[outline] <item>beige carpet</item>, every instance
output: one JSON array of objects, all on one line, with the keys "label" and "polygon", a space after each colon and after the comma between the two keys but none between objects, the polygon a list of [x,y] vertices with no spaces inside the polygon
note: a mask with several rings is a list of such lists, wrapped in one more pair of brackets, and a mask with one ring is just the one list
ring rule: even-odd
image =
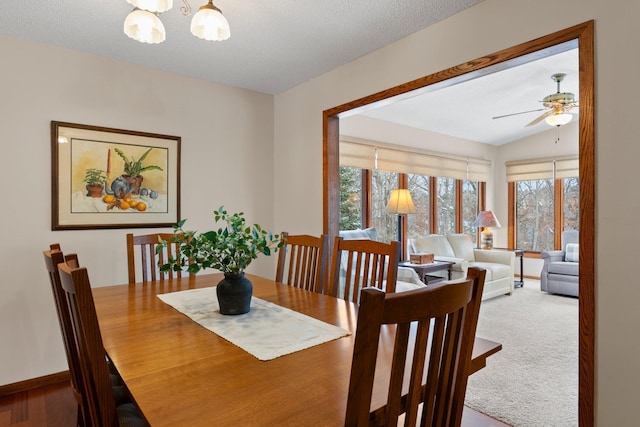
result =
[{"label": "beige carpet", "polygon": [[504,296],[484,301],[481,306],[477,336],[503,343],[503,350],[488,358],[487,367],[472,375],[469,379],[465,403],[472,408],[516,427],[569,427],[578,425],[577,399],[578,395],[578,302],[576,298],[549,295],[540,291],[538,281],[527,280],[524,288],[517,288],[512,296]]}]

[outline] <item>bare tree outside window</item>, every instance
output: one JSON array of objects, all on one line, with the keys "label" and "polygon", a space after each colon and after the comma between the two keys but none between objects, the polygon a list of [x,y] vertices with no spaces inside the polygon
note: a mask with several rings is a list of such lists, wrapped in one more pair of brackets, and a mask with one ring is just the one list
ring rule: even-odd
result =
[{"label": "bare tree outside window", "polygon": [[456,180],[452,178],[438,177],[437,182],[437,201],[438,223],[438,231],[440,234],[455,233],[456,215],[456,194],[455,187]]},{"label": "bare tree outside window", "polygon": [[570,230],[572,229],[579,230],[579,179],[575,177],[573,178],[565,178],[563,184],[564,197],[563,216],[564,221],[563,230]]},{"label": "bare tree outside window", "polygon": [[408,188],[417,211],[417,214],[408,215],[408,223],[407,238],[414,238],[424,236],[430,234],[429,214],[430,198],[430,187],[429,183],[430,177],[421,175],[408,174]]},{"label": "bare tree outside window", "polygon": [[378,239],[386,243],[397,240],[397,215],[386,212],[386,206],[390,197],[391,191],[398,188],[398,173],[377,170],[373,170],[371,174],[372,178],[371,193],[372,191],[371,208],[371,225],[377,229]]},{"label": "bare tree outside window", "polygon": [[517,229],[517,247],[522,249],[535,251],[550,250],[554,249],[554,182],[551,178],[541,180],[519,181],[516,184],[516,207],[517,213],[516,217]]},{"label": "bare tree outside window", "polygon": [[470,236],[473,242],[477,242],[477,237],[478,227],[472,227],[478,213],[478,182],[474,181],[464,180],[462,183],[462,232]]}]

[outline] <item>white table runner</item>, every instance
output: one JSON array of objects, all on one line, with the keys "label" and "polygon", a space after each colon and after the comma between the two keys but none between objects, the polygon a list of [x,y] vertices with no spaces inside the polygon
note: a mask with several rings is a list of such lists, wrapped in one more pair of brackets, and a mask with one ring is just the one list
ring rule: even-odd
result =
[{"label": "white table runner", "polygon": [[351,334],[339,327],[321,321],[311,317],[252,296],[250,313],[240,315],[220,315],[215,287],[210,287],[156,295],[164,302],[204,327],[263,361],[269,360],[327,342]]}]

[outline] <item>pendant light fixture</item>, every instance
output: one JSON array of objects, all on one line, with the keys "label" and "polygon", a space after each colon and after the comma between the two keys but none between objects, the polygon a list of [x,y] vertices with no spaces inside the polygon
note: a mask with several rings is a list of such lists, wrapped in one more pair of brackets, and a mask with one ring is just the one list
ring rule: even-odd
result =
[{"label": "pendant light fixture", "polygon": [[[163,42],[166,37],[166,31],[158,15],[169,10],[173,7],[173,0],[127,0],[128,3],[134,6],[134,10],[126,17],[124,24],[124,31],[127,36],[143,43],[155,44]],[[230,35],[229,23],[223,15],[221,10],[214,5],[212,0],[208,0],[206,4],[200,7],[198,12],[192,17],[191,28],[192,34],[201,39],[213,41],[220,41],[228,39]],[[191,12],[191,6],[187,0],[182,0],[185,5],[179,9],[184,16],[189,16]]]}]

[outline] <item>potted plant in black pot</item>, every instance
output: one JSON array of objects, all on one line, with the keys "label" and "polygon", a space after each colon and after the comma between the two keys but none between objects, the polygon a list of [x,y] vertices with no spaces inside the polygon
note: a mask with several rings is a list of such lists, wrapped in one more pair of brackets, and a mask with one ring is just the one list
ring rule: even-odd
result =
[{"label": "potted plant in black pot", "polygon": [[[253,287],[251,283],[244,275],[245,269],[261,254],[268,256],[282,247],[284,243],[280,234],[273,234],[257,224],[248,226],[242,212],[230,214],[221,206],[214,214],[215,223],[225,222],[220,228],[205,232],[185,231],[183,227],[186,220],[181,220],[174,228],[175,235],[171,241],[179,243],[180,251],[178,258],[170,258],[166,264],[160,265],[160,271],[185,270],[194,274],[206,268],[214,268],[225,274],[224,279],[217,284],[216,289],[221,314],[243,314],[249,311]],[[167,242],[163,241],[155,249],[158,254],[162,251]]]}]

